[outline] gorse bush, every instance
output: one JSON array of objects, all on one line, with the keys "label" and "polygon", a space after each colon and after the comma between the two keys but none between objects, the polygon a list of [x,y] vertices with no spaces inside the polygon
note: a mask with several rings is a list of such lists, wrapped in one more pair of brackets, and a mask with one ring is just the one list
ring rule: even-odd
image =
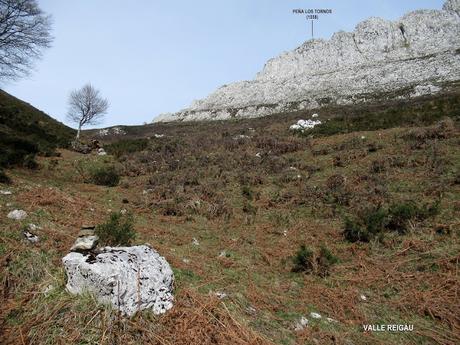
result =
[{"label": "gorse bush", "polygon": [[422,221],[435,216],[439,213],[440,200],[432,204],[419,205],[413,201],[409,201],[391,204],[388,208],[380,207],[376,209],[370,209],[366,210],[360,215],[353,218],[345,217],[344,222],[344,229],[343,234],[346,240],[350,242],[368,242],[371,240],[383,235],[385,231],[396,231],[401,234],[406,234],[412,221]]},{"label": "gorse bush", "polygon": [[91,182],[97,185],[109,186],[110,187],[117,186],[120,180],[120,176],[118,172],[114,166],[104,166],[98,167],[93,169],[90,173],[90,178]]},{"label": "gorse bush", "polygon": [[308,248],[304,245],[301,245],[299,249],[296,253],[293,258],[293,266],[292,271],[295,272],[312,272],[314,269],[314,254],[312,250]]},{"label": "gorse bush", "polygon": [[315,274],[321,277],[325,277],[329,275],[331,267],[339,262],[339,259],[335,256],[332,253],[325,245],[322,245],[316,255],[313,250],[302,244],[292,259],[293,261],[293,265],[292,272],[302,272],[311,274]]},{"label": "gorse bush", "polygon": [[105,145],[105,149],[109,154],[113,155],[118,158],[124,155],[133,153],[145,150],[148,146],[149,141],[146,139],[128,139],[124,140],[121,140],[111,144]]},{"label": "gorse bush", "polygon": [[105,223],[98,225],[95,230],[101,244],[106,245],[114,246],[123,245],[130,245],[133,240],[135,239],[136,235],[135,231],[133,227],[133,218],[131,214],[123,214],[119,212],[114,212],[110,214],[109,220]]},{"label": "gorse bush", "polygon": [[331,267],[339,262],[339,258],[332,254],[332,253],[329,248],[328,249],[325,245],[321,245],[319,253],[317,260],[317,274],[322,277],[325,277],[329,275]]}]

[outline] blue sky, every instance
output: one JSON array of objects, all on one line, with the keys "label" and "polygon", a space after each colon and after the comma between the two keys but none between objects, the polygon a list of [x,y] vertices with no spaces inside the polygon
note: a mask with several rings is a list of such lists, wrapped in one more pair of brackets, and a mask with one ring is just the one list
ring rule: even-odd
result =
[{"label": "blue sky", "polygon": [[329,38],[337,30],[352,31],[358,22],[371,16],[378,16],[388,19],[397,19],[410,10],[422,8],[440,9],[444,1],[440,0],[403,1],[399,0],[337,0],[333,1],[279,0],[196,0],[192,1],[156,0],[135,0],[131,1],[111,0],[40,0],[40,6],[54,17],[53,33],[55,40],[51,49],[47,50],[30,77],[2,85],[6,91],[28,102],[66,124],[67,100],[70,91],[90,81],[110,101],[110,108],[103,126],[149,122],[159,113],[177,111],[189,105],[192,100],[204,97],[221,85],[240,80],[252,79],[268,59],[298,46],[311,37],[309,25],[303,16],[292,14],[292,8],[332,8],[334,13],[322,17],[315,25],[315,37]]}]

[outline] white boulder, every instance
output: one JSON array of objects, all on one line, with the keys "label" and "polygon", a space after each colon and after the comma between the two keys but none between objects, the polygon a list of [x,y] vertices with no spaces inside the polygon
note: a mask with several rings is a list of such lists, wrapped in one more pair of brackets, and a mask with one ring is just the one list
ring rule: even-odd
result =
[{"label": "white boulder", "polygon": [[68,279],[66,289],[73,294],[80,294],[86,291],[94,294],[101,303],[110,303],[125,315],[132,316],[139,310],[150,309],[156,314],[163,314],[173,306],[173,289],[174,277],[172,269],[164,257],[160,256],[155,250],[146,245],[128,247],[103,247],[98,254],[84,254],[73,252],[66,255],[62,260],[65,267]]},{"label": "white boulder", "polygon": [[17,209],[8,213],[7,217],[10,219],[18,220],[22,220],[26,218],[28,213],[23,210],[17,210]]}]

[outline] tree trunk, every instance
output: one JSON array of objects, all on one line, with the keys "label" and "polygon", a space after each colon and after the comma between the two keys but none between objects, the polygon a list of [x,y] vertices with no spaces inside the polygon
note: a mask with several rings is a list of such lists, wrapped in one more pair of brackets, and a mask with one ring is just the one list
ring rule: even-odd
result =
[{"label": "tree trunk", "polygon": [[81,131],[81,122],[78,127],[77,135],[76,136],[76,140],[79,140]]}]

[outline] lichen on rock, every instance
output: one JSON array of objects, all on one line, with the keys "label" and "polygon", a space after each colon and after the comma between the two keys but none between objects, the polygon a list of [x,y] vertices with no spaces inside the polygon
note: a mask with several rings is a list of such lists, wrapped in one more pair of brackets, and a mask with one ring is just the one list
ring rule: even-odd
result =
[{"label": "lichen on rock", "polygon": [[68,280],[66,288],[71,294],[81,294],[86,291],[94,294],[101,303],[109,303],[121,311],[123,315],[132,316],[139,310],[149,309],[156,314],[163,313],[173,307],[173,289],[174,277],[173,272],[167,261],[148,245],[128,247],[105,247],[94,253],[84,253],[71,252],[62,259],[67,275]]}]

